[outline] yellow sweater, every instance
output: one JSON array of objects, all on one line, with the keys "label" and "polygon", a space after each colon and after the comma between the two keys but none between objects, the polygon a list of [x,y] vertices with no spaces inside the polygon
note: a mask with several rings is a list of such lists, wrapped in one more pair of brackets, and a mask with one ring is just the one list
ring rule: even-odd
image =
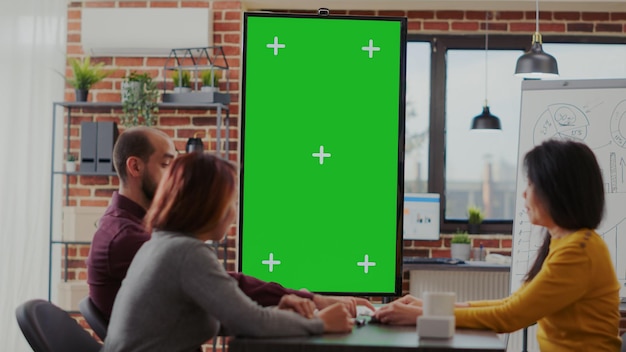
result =
[{"label": "yellow sweater", "polygon": [[490,301],[472,301],[469,308],[455,308],[456,326],[466,328],[489,329],[499,332],[512,332],[538,322],[537,338],[542,352],[563,351],[619,351],[621,344],[618,331],[620,317],[619,308],[619,286],[608,249],[602,238],[595,231],[584,229],[559,239],[551,239],[550,252],[537,276],[508,298]]}]

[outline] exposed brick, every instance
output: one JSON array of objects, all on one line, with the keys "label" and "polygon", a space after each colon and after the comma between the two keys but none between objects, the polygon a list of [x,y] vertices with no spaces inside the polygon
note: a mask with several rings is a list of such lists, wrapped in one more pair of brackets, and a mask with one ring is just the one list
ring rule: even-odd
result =
[{"label": "exposed brick", "polygon": [[69,9],[67,13],[67,17],[68,21],[75,20],[77,19],[80,20],[82,16],[82,10],[78,9]]},{"label": "exposed brick", "polygon": [[502,239],[501,242],[501,248],[506,248],[511,249],[512,247],[512,239]]},{"label": "exposed brick", "polygon": [[399,17],[404,17],[406,16],[406,12],[405,11],[397,10],[382,10],[378,12],[379,17],[380,16]]},{"label": "exposed brick", "polygon": [[[524,19],[524,12],[520,11],[501,11],[503,12],[498,12],[496,18],[498,20],[508,21],[513,20],[520,20]],[[533,17],[534,19],[534,14]]]},{"label": "exposed brick", "polygon": [[477,31],[479,28],[479,22],[454,22],[450,25],[452,30],[463,31]]},{"label": "exposed brick", "polygon": [[143,66],[144,64],[144,58],[140,57],[117,57],[115,60],[116,65],[119,66],[129,66],[134,68],[135,67]]},{"label": "exposed brick", "polygon": [[442,10],[436,12],[436,18],[441,20],[442,19],[448,19],[452,20],[457,19],[463,19],[464,17],[464,13],[465,12],[461,11]]},{"label": "exposed brick", "polygon": [[221,21],[223,18],[223,12],[221,11],[214,11],[213,13],[213,17],[214,21]]},{"label": "exposed brick", "polygon": [[497,22],[496,23],[492,22],[490,23],[489,24],[489,31],[492,32],[504,32],[508,31],[508,25],[507,23],[503,23]]},{"label": "exposed brick", "polygon": [[195,126],[215,126],[217,119],[216,117],[195,117],[193,118],[192,119],[192,124]]},{"label": "exposed brick", "polygon": [[408,18],[411,19],[434,19],[435,17],[435,12],[433,11],[408,11]]},{"label": "exposed brick", "polygon": [[178,2],[176,1],[151,1],[150,3],[150,7],[155,8],[177,8],[178,6]]},{"label": "exposed brick", "polygon": [[[470,20],[485,20],[487,11],[466,11],[465,14],[465,19]],[[490,18],[494,17],[490,14],[489,17]]]},{"label": "exposed brick", "polygon": [[148,5],[146,1],[119,1],[118,6],[121,8],[144,8],[148,7]]},{"label": "exposed brick", "polygon": [[407,30],[410,32],[414,32],[419,31],[422,29],[422,23],[417,21],[409,21],[407,26]]},{"label": "exposed brick", "polygon": [[80,179],[80,184],[83,185],[105,185],[109,184],[108,176],[81,176]]},{"label": "exposed brick", "polygon": [[622,31],[622,25],[618,24],[617,24],[598,23],[595,28],[595,32],[604,32],[621,33]]},{"label": "exposed brick", "polygon": [[349,15],[364,16],[373,16],[376,14],[375,11],[365,10],[351,10],[347,12]]},{"label": "exposed brick", "polygon": [[450,30],[449,29],[449,24],[446,22],[424,22],[423,25],[424,30],[446,31]]},{"label": "exposed brick", "polygon": [[611,13],[610,16],[611,21],[625,21],[626,19],[626,12],[613,12],[615,13]]},{"label": "exposed brick", "polygon": [[186,117],[161,117],[160,120],[160,125],[169,126],[174,126],[189,125],[190,121],[190,118]]},{"label": "exposed brick", "polygon": [[570,32],[593,32],[594,26],[592,23],[572,23],[567,25],[567,31]]},{"label": "exposed brick", "polygon": [[70,43],[69,42],[66,48],[66,53],[68,56],[71,55],[82,55],[83,53],[82,49],[82,45]]},{"label": "exposed brick", "polygon": [[85,1],[84,6],[88,8],[111,8],[115,7],[115,2],[113,1]]},{"label": "exposed brick", "polygon": [[67,27],[68,32],[76,32],[81,30],[82,26],[81,27],[81,22],[68,22]]},{"label": "exposed brick", "polygon": [[83,258],[87,258],[90,250],[90,246],[81,245],[80,247],[79,245],[79,256]]},{"label": "exposed brick", "polygon": [[215,32],[226,31],[240,31],[241,27],[241,24],[237,22],[238,23],[230,22],[219,22],[214,24],[214,30]]},{"label": "exposed brick", "polygon": [[566,28],[565,24],[559,23],[540,23],[540,31],[541,33],[554,32],[565,32]]},{"label": "exposed brick", "polygon": [[479,237],[473,237],[472,235],[472,239],[473,247],[478,247],[482,244],[484,248],[499,248],[500,246],[500,241],[497,239],[482,239]]},{"label": "exposed brick", "polygon": [[555,20],[573,21],[577,21],[580,20],[580,13],[578,12],[554,12],[553,16]]},{"label": "exposed brick", "polygon": [[91,193],[90,189],[73,187],[69,189],[69,195],[72,196],[76,197],[77,196],[88,197],[92,194]]},{"label": "exposed brick", "polygon": [[212,1],[212,5],[213,9],[241,9],[241,3],[238,1]]},{"label": "exposed brick", "polygon": [[181,3],[181,7],[186,8],[206,8],[210,7],[210,5],[209,1],[182,1]]},{"label": "exposed brick", "polygon": [[451,256],[451,250],[449,249],[432,249],[431,252],[431,257],[436,258],[450,258]]},{"label": "exposed brick", "polygon": [[111,188],[113,189],[96,189],[95,192],[94,196],[99,197],[103,197],[110,198],[116,190],[117,189]]},{"label": "exposed brick", "polygon": [[427,249],[404,249],[403,252],[403,256],[407,256],[422,257],[428,257],[430,251]]},{"label": "exposed brick", "polygon": [[585,21],[608,21],[609,19],[609,13],[593,12],[584,12],[586,13],[582,13],[582,20]]},{"label": "exposed brick", "polygon": [[[241,41],[241,35],[239,34],[224,34],[224,42],[227,43],[240,43]],[[237,64],[236,66],[238,66]]]},{"label": "exposed brick", "polygon": [[514,32],[521,32],[534,33],[535,31],[535,24],[533,23],[529,23],[515,22],[509,24],[509,31]]},{"label": "exposed brick", "polygon": [[81,206],[93,206],[104,207],[108,206],[109,201],[108,199],[106,200],[81,200],[80,205]]},{"label": "exposed brick", "polygon": [[235,20],[240,21],[242,17],[242,13],[239,11],[228,11],[224,13],[224,19],[227,20]]}]

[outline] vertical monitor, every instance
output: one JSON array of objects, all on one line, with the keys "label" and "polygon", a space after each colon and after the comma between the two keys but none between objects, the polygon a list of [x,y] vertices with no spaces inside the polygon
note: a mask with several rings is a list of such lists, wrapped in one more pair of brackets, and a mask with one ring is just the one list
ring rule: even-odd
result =
[{"label": "vertical monitor", "polygon": [[244,17],[240,176],[239,268],[243,273],[293,289],[305,288],[318,293],[375,295],[398,295],[401,291],[404,133],[405,107],[406,18],[402,18],[246,13]]}]

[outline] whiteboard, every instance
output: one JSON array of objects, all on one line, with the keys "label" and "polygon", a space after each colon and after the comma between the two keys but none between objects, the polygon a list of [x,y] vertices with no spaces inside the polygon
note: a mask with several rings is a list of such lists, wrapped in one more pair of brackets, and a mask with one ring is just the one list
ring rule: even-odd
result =
[{"label": "whiteboard", "polygon": [[626,269],[626,79],[611,79],[607,80],[577,80],[523,81],[522,87],[516,207],[513,232],[511,280],[511,293],[518,289],[524,277],[534,260],[536,251],[541,245],[541,227],[530,224],[525,210],[522,194],[527,184],[523,168],[523,158],[528,151],[545,140],[550,138],[571,139],[585,143],[594,151],[603,175],[606,204],[605,216],[597,231],[607,243],[618,278],[622,286],[619,296],[626,297]]}]

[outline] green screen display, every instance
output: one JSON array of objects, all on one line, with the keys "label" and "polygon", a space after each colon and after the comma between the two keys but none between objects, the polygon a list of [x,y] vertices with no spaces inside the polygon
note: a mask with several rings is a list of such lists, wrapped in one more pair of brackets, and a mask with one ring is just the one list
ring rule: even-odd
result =
[{"label": "green screen display", "polygon": [[313,292],[357,294],[398,294],[401,288],[401,258],[404,113],[404,81],[406,23],[404,18],[321,17],[246,13],[244,23],[244,46],[241,145],[240,232],[239,268],[244,273],[294,289],[305,288]]}]

